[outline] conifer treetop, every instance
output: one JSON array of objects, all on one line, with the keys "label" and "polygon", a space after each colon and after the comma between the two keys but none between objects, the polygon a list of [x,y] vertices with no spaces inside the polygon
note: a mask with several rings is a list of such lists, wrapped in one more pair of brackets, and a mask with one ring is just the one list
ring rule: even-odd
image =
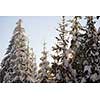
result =
[{"label": "conifer treetop", "polygon": [[46,50],[46,42],[44,40],[43,47],[43,52],[42,50],[43,57],[40,58],[41,61],[43,61],[47,59],[47,54],[48,52]]},{"label": "conifer treetop", "polygon": [[25,29],[23,28],[22,19],[19,19],[17,23],[15,24],[17,25],[14,31],[14,35],[16,32],[21,33],[25,32]]},{"label": "conifer treetop", "polygon": [[62,16],[62,24],[65,25],[65,16]]},{"label": "conifer treetop", "polygon": [[43,51],[47,50],[46,49],[46,42],[44,40],[43,47]]},{"label": "conifer treetop", "polygon": [[63,34],[67,33],[66,28],[65,30],[66,26],[68,26],[65,21],[65,16],[62,16],[61,19],[61,23],[59,23],[59,28],[56,29],[57,31],[63,33]]}]

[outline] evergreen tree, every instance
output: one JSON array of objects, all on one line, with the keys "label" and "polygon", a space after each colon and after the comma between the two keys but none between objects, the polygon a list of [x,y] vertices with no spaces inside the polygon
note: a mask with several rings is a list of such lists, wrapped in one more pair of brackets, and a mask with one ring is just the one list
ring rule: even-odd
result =
[{"label": "evergreen tree", "polygon": [[73,75],[72,68],[69,64],[70,57],[72,56],[73,51],[70,51],[69,47],[71,40],[71,36],[68,31],[67,28],[68,25],[66,24],[65,20],[65,16],[62,17],[62,22],[59,24],[59,28],[57,28],[58,33],[59,31],[59,35],[60,36],[56,37],[57,41],[56,45],[53,47],[54,55],[52,55],[52,57],[54,60],[54,62],[52,64],[52,72],[54,75],[54,81],[59,83],[60,81],[60,83],[63,82],[72,82],[74,77]]},{"label": "evergreen tree", "polygon": [[37,68],[36,59],[36,55],[33,53],[35,52],[31,53],[34,54],[32,58],[33,60],[33,77],[35,83],[37,80],[38,75]]},{"label": "evergreen tree", "polygon": [[80,39],[80,37],[79,37],[82,33],[83,28],[82,27],[80,23],[80,19],[82,19],[82,17],[80,16],[73,16],[71,20],[69,20],[70,24],[71,24],[70,29],[70,34],[72,35],[72,39],[70,48],[76,52],[78,47],[79,47]]},{"label": "evergreen tree", "polygon": [[47,54],[48,52],[46,50],[46,46],[45,48],[46,43],[44,41],[44,45],[42,53],[44,55],[40,58],[41,62],[39,65],[40,69],[38,75],[39,73],[38,79],[40,83],[48,83],[49,82],[48,75],[50,67],[49,68],[49,63],[47,59]]},{"label": "evergreen tree", "polygon": [[86,27],[86,33],[82,35],[84,36],[81,37],[81,43],[78,49],[75,61],[74,62],[74,67],[76,67],[77,65],[78,69],[78,74],[77,79],[78,77],[78,82],[99,82],[100,78],[100,43],[98,42],[99,40],[97,34],[96,28],[95,27],[95,23],[93,17],[94,16],[87,16],[86,18],[87,22]]},{"label": "evergreen tree", "polygon": [[[29,48],[28,46],[29,49],[29,51],[28,56],[29,54],[28,59],[29,59],[28,66],[32,66],[32,69],[33,73],[32,71],[33,77],[32,75],[33,79],[32,79],[35,84],[37,77],[37,67],[36,60],[36,56],[33,51],[33,48]],[[28,45],[29,47],[29,44]]]},{"label": "evergreen tree", "polygon": [[81,57],[80,52],[82,52],[80,47],[80,50],[79,48],[81,44],[81,40],[84,32],[84,30],[80,22],[80,20],[83,18],[80,16],[73,16],[71,20],[69,20],[69,21],[71,25],[70,34],[72,34],[72,39],[70,48],[73,52],[74,51],[73,57],[70,62],[73,69],[75,73],[74,76],[74,81],[77,82],[78,82],[79,78],[81,77],[82,71],[81,63],[78,62],[80,62],[79,58],[77,61],[77,57]]},{"label": "evergreen tree", "polygon": [[0,82],[9,83],[13,83],[11,82],[17,83],[32,82],[33,82],[33,64],[32,53],[30,53],[29,45],[28,44],[27,37],[25,35],[25,30],[22,26],[22,21],[20,18],[19,21],[15,24],[17,24],[16,28],[14,30],[12,38],[10,42],[10,44],[5,55],[5,58],[2,60],[1,65],[0,78]]}]

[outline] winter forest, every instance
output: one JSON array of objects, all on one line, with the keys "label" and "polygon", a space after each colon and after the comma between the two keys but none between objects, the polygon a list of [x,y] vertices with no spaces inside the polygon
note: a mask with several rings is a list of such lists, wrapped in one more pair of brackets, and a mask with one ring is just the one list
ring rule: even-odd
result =
[{"label": "winter forest", "polygon": [[[40,57],[40,62],[36,63],[36,53],[34,52],[34,48],[30,47],[29,44],[30,41],[26,35],[26,30],[22,24],[23,23],[24,25],[23,19],[19,19],[16,24],[16,22],[15,21],[16,26],[13,30],[11,39],[10,39],[8,47],[6,50],[5,54],[0,63],[0,83],[100,83],[100,28],[96,28],[96,23],[100,21],[99,16],[71,16],[71,17],[67,19],[67,16],[60,16],[61,20],[56,24],[58,24],[57,28],[55,28],[56,33],[57,31],[56,37],[54,36],[55,43],[52,45],[50,54],[46,46],[48,44],[47,41],[44,41]],[[81,21],[85,21],[85,24],[81,23]],[[52,60],[48,59],[48,56],[50,56]],[[33,33],[36,34],[38,33]]]}]

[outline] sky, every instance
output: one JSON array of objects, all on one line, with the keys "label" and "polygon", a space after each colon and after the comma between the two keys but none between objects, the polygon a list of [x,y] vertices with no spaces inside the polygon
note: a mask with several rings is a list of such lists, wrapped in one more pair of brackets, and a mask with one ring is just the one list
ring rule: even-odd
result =
[{"label": "sky", "polygon": [[[51,56],[51,50],[53,45],[54,47],[55,36],[56,38],[57,34],[56,28],[58,27],[58,23],[61,21],[61,17],[59,16],[0,16],[0,62],[4,56],[5,53],[9,44],[9,40],[10,41],[13,34],[13,31],[16,26],[16,22],[21,18],[23,22],[23,25],[25,29],[26,35],[28,36],[30,44],[30,47],[32,47],[34,51],[34,52],[36,55],[36,61],[39,62],[40,62],[39,58],[42,56],[41,53],[43,48],[43,44],[45,40],[47,42],[46,47],[48,52],[48,56],[50,56],[47,58],[51,59],[50,54]],[[100,21],[98,21],[96,26],[99,27],[100,23]],[[84,21],[81,22],[84,24]],[[67,18],[69,18],[68,16]]]}]

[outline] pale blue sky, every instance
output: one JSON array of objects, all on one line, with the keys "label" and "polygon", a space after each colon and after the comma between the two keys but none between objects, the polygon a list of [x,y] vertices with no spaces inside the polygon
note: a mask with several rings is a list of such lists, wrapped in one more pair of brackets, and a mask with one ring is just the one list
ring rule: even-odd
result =
[{"label": "pale blue sky", "polygon": [[[51,48],[54,44],[56,34],[57,35],[56,29],[58,26],[59,21],[60,23],[60,17],[58,16],[32,16],[28,17],[30,16],[14,16],[16,17],[12,16],[1,16],[0,19],[0,62],[3,57],[9,44],[9,40],[10,41],[13,34],[12,34],[14,29],[16,25],[16,23],[19,19],[20,17],[23,21],[23,24],[28,37],[29,37],[30,45],[33,49],[36,55],[37,61],[38,63],[39,61],[40,56],[41,58],[41,53],[43,45],[44,39],[47,43],[47,49],[49,52],[49,56],[50,54]],[[100,21],[99,20],[96,26],[99,26],[100,25]],[[82,23],[84,23],[83,21]]]}]

